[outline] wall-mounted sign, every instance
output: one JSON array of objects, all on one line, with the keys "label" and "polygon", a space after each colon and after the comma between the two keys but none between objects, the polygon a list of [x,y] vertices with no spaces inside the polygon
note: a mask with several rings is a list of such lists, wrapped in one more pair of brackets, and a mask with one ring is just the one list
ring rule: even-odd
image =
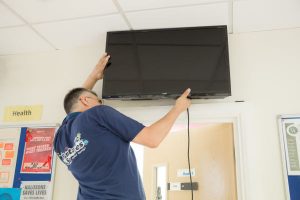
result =
[{"label": "wall-mounted sign", "polygon": [[51,173],[52,166],[51,165],[52,159],[53,145],[53,141],[55,132],[55,128],[27,128],[26,133],[24,151],[21,169],[21,173]]},{"label": "wall-mounted sign", "polygon": [[21,189],[19,188],[0,188],[0,199],[3,200],[16,200],[20,199],[20,197]]},{"label": "wall-mounted sign", "polygon": [[5,107],[4,117],[4,121],[7,122],[11,122],[30,121],[36,121],[41,120],[42,115],[43,107],[42,105],[30,105],[28,106],[9,106]]},{"label": "wall-mounted sign", "polygon": [[48,181],[22,181],[20,188],[22,189],[21,193],[21,197],[20,200],[50,200],[50,193],[51,193],[50,189],[52,189],[48,186],[50,186],[50,182]]},{"label": "wall-mounted sign", "polygon": [[[178,169],[177,172],[177,177],[189,177],[190,175],[189,169]],[[191,171],[191,176],[195,176],[195,168],[192,168]]]},{"label": "wall-mounted sign", "polygon": [[283,115],[278,118],[280,130],[279,128],[281,142],[282,158],[282,165],[284,170],[283,172],[286,191],[286,199],[293,200],[300,200],[300,189],[299,191],[300,185],[300,116],[296,115]]},{"label": "wall-mounted sign", "polygon": [[10,188],[13,186],[13,182],[14,176],[17,157],[17,155],[19,144],[20,132],[21,128],[12,128],[8,129],[0,129],[0,188]]}]

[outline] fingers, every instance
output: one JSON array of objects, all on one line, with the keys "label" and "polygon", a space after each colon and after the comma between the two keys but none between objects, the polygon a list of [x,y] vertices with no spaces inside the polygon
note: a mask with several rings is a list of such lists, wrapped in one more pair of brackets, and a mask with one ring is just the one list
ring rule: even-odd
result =
[{"label": "fingers", "polygon": [[181,112],[185,111],[191,104],[191,100],[188,98],[187,98],[191,91],[191,89],[189,88],[185,90],[182,94],[176,101],[175,107]]},{"label": "fingers", "polygon": [[107,63],[110,57],[110,55],[109,55],[105,52],[101,57],[98,63],[98,64],[103,65]]},{"label": "fingers", "polygon": [[103,55],[102,53],[101,59],[100,57],[99,64],[101,62],[102,63],[105,59],[105,58],[107,55],[106,51]]},{"label": "fingers", "polygon": [[186,89],[184,93],[183,92],[182,97],[188,97],[189,93],[190,95],[191,89],[189,88],[187,89]]}]

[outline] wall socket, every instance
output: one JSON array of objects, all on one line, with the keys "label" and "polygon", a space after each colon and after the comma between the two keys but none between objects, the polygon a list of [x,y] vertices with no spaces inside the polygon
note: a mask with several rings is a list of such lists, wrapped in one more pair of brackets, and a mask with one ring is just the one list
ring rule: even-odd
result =
[{"label": "wall socket", "polygon": [[192,186],[191,188],[191,183],[189,182],[179,183],[181,182],[175,182],[171,183],[168,183],[168,190],[173,191],[189,190],[191,190],[193,187],[193,190],[198,190],[198,182],[194,182],[193,181]]}]

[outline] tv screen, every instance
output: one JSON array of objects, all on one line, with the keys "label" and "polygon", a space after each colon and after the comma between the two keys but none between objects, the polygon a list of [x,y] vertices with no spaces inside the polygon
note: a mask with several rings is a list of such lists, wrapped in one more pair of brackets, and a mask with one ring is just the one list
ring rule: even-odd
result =
[{"label": "tv screen", "polygon": [[209,27],[195,27],[183,28],[161,29],[139,30],[108,32],[106,42],[106,52],[111,55],[110,65],[105,71],[103,83],[102,98],[107,99],[150,99],[177,98],[186,88],[191,88],[191,99],[214,98],[223,98],[231,95],[230,77],[228,47],[228,43],[227,26],[211,26]]}]

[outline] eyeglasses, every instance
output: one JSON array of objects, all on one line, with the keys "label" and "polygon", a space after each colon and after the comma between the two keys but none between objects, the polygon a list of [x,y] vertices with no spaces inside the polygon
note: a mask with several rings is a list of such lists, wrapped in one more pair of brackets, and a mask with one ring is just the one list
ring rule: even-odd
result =
[{"label": "eyeglasses", "polygon": [[95,97],[97,98],[90,97],[86,97],[86,98],[90,98],[95,100],[99,102],[101,104],[103,104],[103,100],[99,98]]}]

